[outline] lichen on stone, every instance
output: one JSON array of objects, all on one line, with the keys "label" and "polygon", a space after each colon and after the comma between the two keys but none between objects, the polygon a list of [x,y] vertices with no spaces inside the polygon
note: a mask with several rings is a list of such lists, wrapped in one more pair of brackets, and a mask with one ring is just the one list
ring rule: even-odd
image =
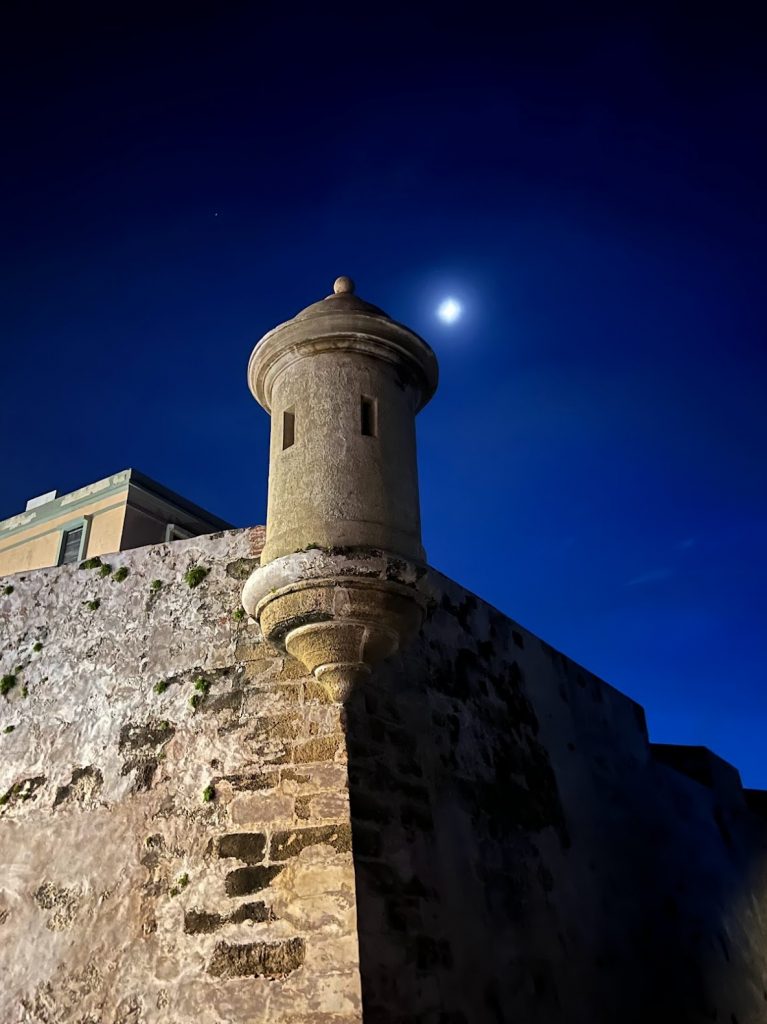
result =
[{"label": "lichen on stone", "polygon": [[72,924],[81,904],[82,897],[79,889],[57,886],[48,880],[40,885],[34,894],[35,902],[40,909],[53,911],[45,925],[52,931],[61,931],[69,928]]}]

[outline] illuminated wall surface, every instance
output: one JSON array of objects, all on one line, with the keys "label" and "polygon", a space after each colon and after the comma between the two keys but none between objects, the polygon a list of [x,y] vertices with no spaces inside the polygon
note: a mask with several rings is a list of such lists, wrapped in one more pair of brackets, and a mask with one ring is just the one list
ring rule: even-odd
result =
[{"label": "illuminated wall surface", "polygon": [[352,693],[346,707],[326,701],[300,665],[260,639],[257,626],[238,613],[241,586],[255,566],[264,531],[247,529],[147,547],[104,559],[112,571],[65,566],[8,576],[0,593],[3,694],[0,698],[0,1021],[201,1024],[376,1022],[559,1022],[573,1024],[664,1021],[754,1024],[767,1020],[767,828],[764,795],[742,790],[737,771],[701,748],[652,747],[640,707],[454,583],[430,571],[421,584],[429,606],[420,637]]}]

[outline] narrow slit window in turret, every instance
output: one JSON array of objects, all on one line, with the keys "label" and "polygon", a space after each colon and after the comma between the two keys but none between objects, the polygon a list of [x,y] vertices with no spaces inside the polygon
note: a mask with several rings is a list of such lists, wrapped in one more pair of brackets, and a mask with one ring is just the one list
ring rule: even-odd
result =
[{"label": "narrow slit window in turret", "polygon": [[363,396],[361,398],[361,432],[363,436],[368,436],[373,437],[377,436],[377,411],[375,399]]},{"label": "narrow slit window in turret", "polygon": [[295,439],[295,412],[291,409],[283,412],[283,441],[282,446],[283,450],[293,446]]}]

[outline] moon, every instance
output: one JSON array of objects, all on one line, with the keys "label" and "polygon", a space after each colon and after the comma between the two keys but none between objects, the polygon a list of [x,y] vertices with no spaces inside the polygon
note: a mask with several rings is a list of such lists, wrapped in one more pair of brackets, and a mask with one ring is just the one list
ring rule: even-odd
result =
[{"label": "moon", "polygon": [[440,304],[437,309],[437,315],[445,324],[453,324],[461,316],[462,310],[461,304],[454,297],[446,297]]}]

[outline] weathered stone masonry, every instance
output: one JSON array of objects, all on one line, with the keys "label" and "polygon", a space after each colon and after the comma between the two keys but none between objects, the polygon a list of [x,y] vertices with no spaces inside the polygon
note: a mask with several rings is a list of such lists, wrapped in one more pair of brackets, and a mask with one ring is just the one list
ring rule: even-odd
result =
[{"label": "weathered stone masonry", "polygon": [[565,1024],[662,1021],[761,1024],[767,1017],[767,867],[763,794],[742,791],[736,770],[702,749],[649,745],[641,708],[461,588],[430,570],[417,584],[427,611],[417,640],[352,690],[345,707],[332,701],[300,664],[263,641],[256,626],[238,613],[241,589],[264,541],[261,530],[242,530],[112,556],[111,571],[63,567],[5,578],[0,601],[3,690],[0,730],[0,1022],[209,1024],[249,1022],[561,1022]]},{"label": "weathered stone masonry", "polygon": [[[0,1021],[13,1021],[278,1021],[359,1020],[360,991],[345,757],[339,707],[305,699],[302,667],[260,641],[238,610],[242,582],[256,563],[264,531],[255,529],[153,547],[105,558],[114,572],[64,567],[6,578],[0,600],[3,677],[16,677],[0,704],[2,756],[0,774],[0,936]],[[184,581],[189,568],[210,570],[195,587]]]}]

